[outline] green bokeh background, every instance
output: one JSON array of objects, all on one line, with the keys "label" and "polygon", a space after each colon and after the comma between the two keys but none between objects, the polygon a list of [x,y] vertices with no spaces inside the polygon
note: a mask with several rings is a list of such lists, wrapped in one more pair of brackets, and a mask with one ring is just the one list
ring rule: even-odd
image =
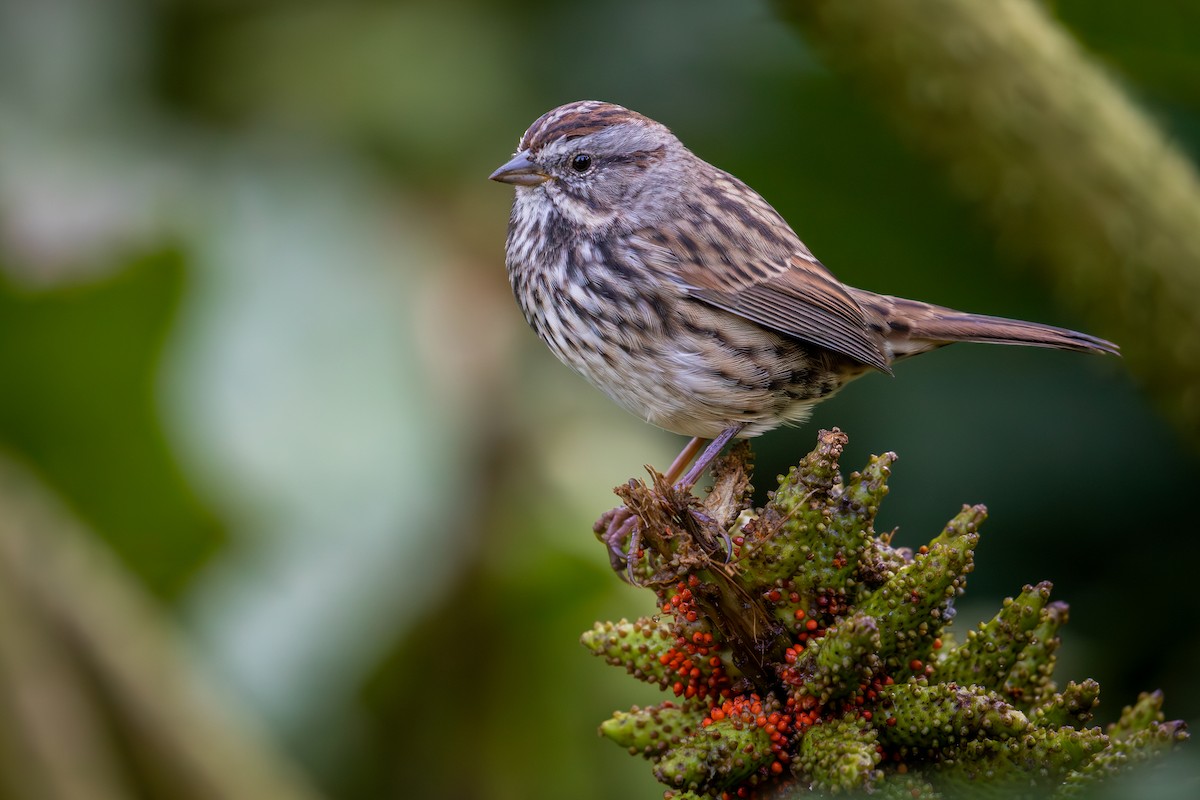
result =
[{"label": "green bokeh background", "polygon": [[[765,2],[603,0],[597,3],[340,0],[0,0],[0,449],[38,474],[181,629],[201,675],[325,796],[339,798],[656,797],[659,791],[644,766],[592,734],[610,712],[656,696],[583,652],[576,637],[596,619],[646,614],[650,597],[615,581],[589,527],[615,501],[608,490],[649,463],[664,466],[682,441],[621,412],[555,360],[526,327],[510,297],[501,252],[512,190],[486,181],[533,118],[558,103],[584,98],[615,100],[667,123],[695,152],[756,186],[843,281],[965,309],[1106,332],[1052,300],[1035,264],[1016,260],[933,166],[899,140],[870,102],[832,74]],[[895,379],[870,375],[818,410],[810,427],[777,431],[759,441],[760,487],[811,447],[817,426],[848,431],[847,469],[886,449],[901,455],[879,528],[899,527],[898,542],[920,545],[966,501],[992,510],[961,615],[981,616],[1024,584],[1048,578],[1072,608],[1058,675],[1102,682],[1104,722],[1144,689],[1163,688],[1169,716],[1200,720],[1200,597],[1194,589],[1200,539],[1193,511],[1200,461],[1117,360],[1033,350],[960,345],[902,365]],[[1052,12],[1184,150],[1200,154],[1200,13],[1189,3],[1054,2]]]}]

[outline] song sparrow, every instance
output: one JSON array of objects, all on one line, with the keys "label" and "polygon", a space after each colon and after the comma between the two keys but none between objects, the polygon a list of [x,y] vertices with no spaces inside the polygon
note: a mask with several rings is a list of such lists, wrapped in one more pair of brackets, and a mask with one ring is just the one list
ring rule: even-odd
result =
[{"label": "song sparrow", "polygon": [[669,471],[674,482],[706,438],[714,440],[679,484],[690,488],[730,438],[755,436],[781,425],[806,420],[813,406],[872,368],[890,374],[892,362],[958,341],[1004,343],[1117,354],[1117,346],[1104,340],[1062,328],[959,311],[858,289],[840,283],[812,254],[784,220],[760,195],[736,178],[694,155],[663,125],[618,105],[582,100],[555,108],[537,119],[522,136],[515,156],[489,177],[516,186],[506,245],[506,264],[513,291],[528,322],[558,357],[632,413],[664,429],[695,437]]}]

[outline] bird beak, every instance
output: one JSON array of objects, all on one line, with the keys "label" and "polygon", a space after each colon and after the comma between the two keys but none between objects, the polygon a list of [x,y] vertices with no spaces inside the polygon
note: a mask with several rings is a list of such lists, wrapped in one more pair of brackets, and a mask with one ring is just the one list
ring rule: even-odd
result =
[{"label": "bird beak", "polygon": [[534,163],[528,157],[526,151],[520,151],[511,160],[492,173],[489,177],[490,180],[511,184],[525,186],[534,186],[549,180],[550,176],[545,173]]}]

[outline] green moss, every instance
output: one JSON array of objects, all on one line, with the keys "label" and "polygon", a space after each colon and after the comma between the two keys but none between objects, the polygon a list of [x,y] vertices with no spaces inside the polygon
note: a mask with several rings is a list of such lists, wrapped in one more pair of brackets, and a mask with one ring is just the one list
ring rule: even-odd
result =
[{"label": "green moss", "polygon": [[631,754],[639,754],[648,758],[656,758],[672,747],[678,747],[681,742],[701,725],[702,715],[693,709],[687,709],[669,702],[645,708],[634,707],[630,712],[616,712],[612,718],[601,724],[600,733],[616,743],[628,749]]},{"label": "green moss", "polygon": [[869,789],[883,775],[877,768],[881,757],[877,744],[878,732],[867,721],[854,718],[840,718],[810,728],[800,742],[793,764],[795,773],[805,777],[812,788],[833,792]]},{"label": "green moss", "polygon": [[988,623],[981,623],[978,630],[969,632],[964,642],[946,655],[938,665],[937,674],[939,680],[999,688],[1005,681],[1021,654],[1032,639],[1032,631],[1039,623],[1041,613],[1049,598],[1051,586],[1047,581],[1034,587],[1026,586],[1017,598],[1006,598],[1000,611]]},{"label": "green moss", "polygon": [[581,636],[581,643],[594,654],[602,656],[611,664],[622,666],[637,678],[666,687],[674,679],[662,658],[672,647],[675,637],[668,624],[648,619],[642,619],[635,622],[623,620],[616,623],[608,622],[597,623],[592,629]]},{"label": "green moss", "polygon": [[718,791],[737,784],[771,763],[774,759],[768,736],[762,729],[727,718],[700,729],[662,757],[654,771],[657,778],[665,785],[692,791]]},{"label": "green moss", "polygon": [[886,745],[903,747],[905,752],[919,750],[931,752],[966,741],[985,737],[999,741],[1011,738],[1029,730],[1030,726],[1026,716],[993,693],[979,686],[962,686],[952,683],[927,684],[914,679],[887,687],[879,693],[883,707],[890,712],[881,731],[881,739]]}]

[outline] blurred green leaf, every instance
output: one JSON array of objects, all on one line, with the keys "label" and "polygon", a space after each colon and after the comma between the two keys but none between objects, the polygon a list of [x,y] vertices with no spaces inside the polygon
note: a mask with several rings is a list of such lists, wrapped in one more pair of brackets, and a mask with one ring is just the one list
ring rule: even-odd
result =
[{"label": "blurred green leaf", "polygon": [[195,570],[223,543],[222,527],[191,493],[159,425],[155,394],[159,353],[184,285],[184,260],[178,252],[167,251],[138,257],[114,277],[92,284],[33,293],[0,282],[0,370],[6,390],[0,392],[0,440],[22,456],[62,492],[155,594],[168,599],[177,596]]}]

